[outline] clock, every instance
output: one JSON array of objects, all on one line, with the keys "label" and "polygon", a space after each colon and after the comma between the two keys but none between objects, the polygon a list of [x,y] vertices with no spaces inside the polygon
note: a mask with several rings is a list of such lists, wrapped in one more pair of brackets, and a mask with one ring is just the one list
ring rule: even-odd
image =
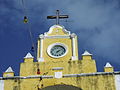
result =
[{"label": "clock", "polygon": [[48,48],[47,51],[49,56],[56,58],[59,58],[65,56],[68,50],[66,45],[65,45],[61,43],[53,43],[55,44],[51,44]]},{"label": "clock", "polygon": [[50,53],[54,56],[63,56],[61,55],[65,54],[66,50],[63,46],[59,45],[55,45],[55,46],[51,48]]}]

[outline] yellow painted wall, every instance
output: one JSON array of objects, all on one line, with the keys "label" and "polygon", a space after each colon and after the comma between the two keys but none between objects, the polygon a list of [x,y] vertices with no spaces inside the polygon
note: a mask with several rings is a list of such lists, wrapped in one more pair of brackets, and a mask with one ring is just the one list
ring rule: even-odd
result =
[{"label": "yellow painted wall", "polygon": [[59,60],[54,61],[52,60],[48,62],[29,62],[21,63],[20,75],[22,76],[26,76],[33,75],[37,74],[37,66],[39,63],[39,67],[42,74],[46,72],[50,72],[46,75],[53,75],[54,71],[53,72],[52,68],[57,67],[63,67],[63,74],[71,74],[86,73],[95,73],[96,71],[96,64],[94,60],[78,60],[74,61],[68,60],[70,61],[62,60],[57,61]]},{"label": "yellow painted wall", "polygon": [[[72,39],[70,35],[68,34],[70,33],[65,32],[63,28],[60,26],[61,27],[56,27],[52,29],[51,29],[47,32],[45,36],[44,35],[42,39],[43,41],[43,49],[42,47],[43,50],[42,55],[43,53],[43,57],[45,61],[45,62],[53,60],[53,61],[56,60],[54,61],[59,60],[65,60],[69,61],[72,57]],[[60,58],[54,58],[48,55],[47,50],[50,45],[55,44],[56,43],[60,43],[65,45],[66,46],[67,46],[68,53],[64,56]],[[75,34],[75,41],[74,45],[75,44],[76,57],[78,60],[78,44],[77,37]],[[39,37],[38,41],[37,54],[37,59],[40,58],[40,49],[41,51],[40,47],[41,43],[40,40],[41,40]],[[62,36],[60,37],[65,36],[67,36],[67,39],[66,37],[60,38],[54,38],[51,36]],[[50,36],[48,39],[47,36]]]},{"label": "yellow painted wall", "polygon": [[[59,71],[63,73],[61,74],[72,74],[91,73],[96,73],[97,71],[96,64],[95,60],[93,60],[91,55],[82,56],[82,60],[77,59],[76,61],[71,60],[72,54],[72,42],[71,38],[44,38],[43,41],[43,57],[45,61],[43,62],[34,62],[32,58],[25,58],[23,63],[20,64],[20,76],[29,76],[38,75],[37,73],[37,69],[39,68],[41,73],[39,76],[47,75],[51,75],[54,76],[54,73]],[[57,85],[61,85],[65,84],[66,85],[70,85],[82,88],[84,90],[115,90],[115,88],[114,75],[94,75],[92,76],[71,77],[67,77],[58,79],[54,78],[50,78],[43,79],[41,82],[39,78],[35,79],[29,79],[11,80],[6,80],[5,83],[5,90],[16,90],[15,88],[17,87],[17,90],[34,90],[38,90],[38,86],[40,88],[44,88],[50,86]],[[50,45],[55,43],[61,43],[65,44],[68,48],[68,53],[64,56],[60,58],[54,58],[48,55],[47,50],[49,46]],[[69,36],[67,32],[66,34],[61,28],[54,28],[52,32],[47,34],[49,36],[61,35],[65,35]],[[37,58],[40,58],[40,39],[38,39]],[[78,59],[78,47],[77,36],[75,36],[76,55]],[[54,70],[52,69],[56,67],[61,67],[64,69],[62,70]],[[105,72],[107,71],[109,72],[110,70],[106,69]],[[6,74],[4,74],[4,77],[6,77]],[[41,86],[42,85],[44,86]]]},{"label": "yellow painted wall", "polygon": [[[58,60],[70,60],[72,55],[72,50],[71,52],[72,48],[71,43],[71,39],[65,38],[51,39],[46,38],[45,40],[44,38],[43,44],[43,48],[44,52],[43,50],[43,56],[45,61]],[[54,44],[55,43],[60,43],[65,44],[68,48],[68,53],[64,56],[60,58],[52,58],[52,57],[48,55],[47,50],[49,45]]]},{"label": "yellow painted wall", "polygon": [[[116,90],[115,88],[114,75],[94,75],[96,76],[92,75],[94,76],[89,76],[73,77],[63,78],[57,79],[53,78],[49,79],[42,79],[41,81],[38,79],[22,79],[19,81],[18,79],[16,82],[13,80],[8,80],[4,83],[8,86],[4,88],[6,89],[4,90],[38,90],[38,86],[40,88],[44,88],[49,86],[60,85],[70,85],[81,88],[81,89],[86,90]],[[16,87],[19,89],[12,89]],[[42,85],[44,86],[41,86]]]},{"label": "yellow painted wall", "polygon": [[10,77],[14,76],[14,72],[4,72],[3,75],[3,77]]},{"label": "yellow painted wall", "polygon": [[114,68],[112,67],[104,67],[104,72],[114,72]]}]

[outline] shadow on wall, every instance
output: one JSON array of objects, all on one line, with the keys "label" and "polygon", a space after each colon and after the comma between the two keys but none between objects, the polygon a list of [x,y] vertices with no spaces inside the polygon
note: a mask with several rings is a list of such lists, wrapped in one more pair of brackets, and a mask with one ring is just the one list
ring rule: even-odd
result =
[{"label": "shadow on wall", "polygon": [[55,85],[53,86],[49,86],[42,89],[43,90],[83,90],[83,89],[70,85]]}]

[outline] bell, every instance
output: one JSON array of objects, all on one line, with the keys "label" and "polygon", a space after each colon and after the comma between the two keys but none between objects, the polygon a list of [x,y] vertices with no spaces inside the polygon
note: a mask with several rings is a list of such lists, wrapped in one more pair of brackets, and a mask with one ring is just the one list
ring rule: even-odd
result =
[{"label": "bell", "polygon": [[27,23],[28,21],[27,16],[24,16],[24,23]]}]

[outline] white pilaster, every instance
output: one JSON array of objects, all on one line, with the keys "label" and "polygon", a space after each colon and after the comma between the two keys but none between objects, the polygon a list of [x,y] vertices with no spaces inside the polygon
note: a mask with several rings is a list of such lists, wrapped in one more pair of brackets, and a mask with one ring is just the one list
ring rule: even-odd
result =
[{"label": "white pilaster", "polygon": [[0,80],[0,90],[4,90],[4,80]]},{"label": "white pilaster", "polygon": [[75,38],[76,34],[72,33],[71,35],[72,43],[72,60],[77,60],[76,53],[76,44],[75,46],[76,42],[75,44]]},{"label": "white pilaster", "polygon": [[120,90],[120,75],[115,75],[115,82],[116,90]]},{"label": "white pilaster", "polygon": [[40,58],[38,60],[39,62],[43,62],[44,61],[43,54],[43,43],[44,35],[42,33],[39,37],[40,39]]}]

